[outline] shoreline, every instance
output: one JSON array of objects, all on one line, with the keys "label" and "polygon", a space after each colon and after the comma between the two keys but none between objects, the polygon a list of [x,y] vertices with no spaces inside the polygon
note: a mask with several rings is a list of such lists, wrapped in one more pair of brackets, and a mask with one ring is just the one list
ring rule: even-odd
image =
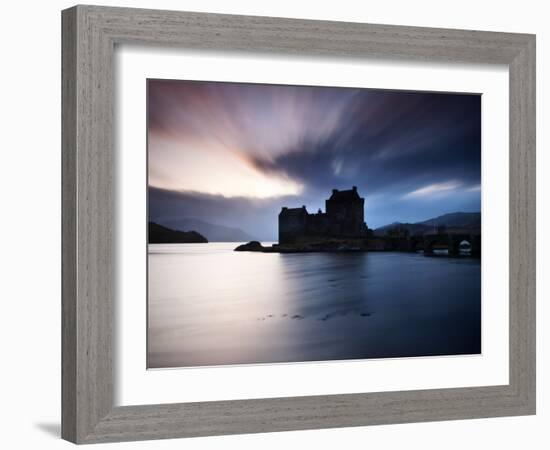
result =
[{"label": "shoreline", "polygon": [[270,246],[265,246],[261,243],[257,241],[252,241],[237,246],[233,251],[242,252],[273,253],[283,253],[287,254],[292,253],[366,253],[370,252],[381,253],[392,252],[421,254],[428,257],[446,257],[459,258],[466,257],[480,259],[482,254],[461,254],[460,251],[456,252],[451,252],[449,248],[447,254],[440,254],[436,253],[437,249],[430,251],[399,248],[382,248],[369,246],[368,241],[360,243],[351,241],[337,241],[317,242],[297,244],[273,244]]}]

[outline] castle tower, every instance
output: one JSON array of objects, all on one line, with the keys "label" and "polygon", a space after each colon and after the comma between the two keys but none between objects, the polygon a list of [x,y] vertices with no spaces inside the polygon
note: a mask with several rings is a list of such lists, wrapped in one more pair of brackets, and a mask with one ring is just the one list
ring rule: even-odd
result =
[{"label": "castle tower", "polygon": [[362,236],[366,231],[366,226],[364,222],[364,198],[359,196],[356,185],[350,190],[345,190],[341,191],[333,189],[331,197],[326,202],[326,211],[333,228],[330,233],[344,236]]},{"label": "castle tower", "polygon": [[305,206],[300,207],[302,208],[291,208],[283,207],[278,218],[279,240],[279,244],[294,243],[300,237],[306,235],[307,227],[307,221],[309,215]]}]

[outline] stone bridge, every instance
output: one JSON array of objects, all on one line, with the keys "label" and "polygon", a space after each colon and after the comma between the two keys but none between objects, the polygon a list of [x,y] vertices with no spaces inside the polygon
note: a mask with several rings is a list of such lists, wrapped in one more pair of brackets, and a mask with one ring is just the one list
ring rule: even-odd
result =
[{"label": "stone bridge", "polygon": [[460,242],[467,241],[470,245],[471,255],[475,257],[481,257],[481,234],[455,233],[440,233],[438,234],[429,234],[418,236],[411,236],[409,239],[409,245],[411,251],[423,250],[425,255],[433,255],[436,248],[447,249],[450,256],[458,256],[460,253]]}]

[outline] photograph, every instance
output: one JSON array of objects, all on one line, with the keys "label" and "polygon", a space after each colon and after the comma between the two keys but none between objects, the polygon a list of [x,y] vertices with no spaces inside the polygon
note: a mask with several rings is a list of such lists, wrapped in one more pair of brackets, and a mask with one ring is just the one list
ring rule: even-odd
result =
[{"label": "photograph", "polygon": [[147,369],[151,369],[445,356],[482,354],[481,322],[482,94],[473,92],[430,92],[347,87],[288,85],[169,79],[147,79],[147,216],[146,220],[147,296]]}]

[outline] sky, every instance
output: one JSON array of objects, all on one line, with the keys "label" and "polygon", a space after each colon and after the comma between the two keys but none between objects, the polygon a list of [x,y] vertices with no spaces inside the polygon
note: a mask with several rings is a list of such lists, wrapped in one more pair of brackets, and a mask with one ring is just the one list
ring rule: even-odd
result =
[{"label": "sky", "polygon": [[278,214],[282,206],[295,207],[305,205],[310,213],[322,209],[333,188],[346,189],[356,185],[361,196],[365,198],[365,220],[371,229],[395,222],[415,222],[457,211],[473,212],[481,209],[481,95],[436,93],[311,86],[297,86],[169,80],[148,80],[148,159],[149,219],[160,223],[192,218],[215,224],[239,228],[260,240],[276,240]]}]

